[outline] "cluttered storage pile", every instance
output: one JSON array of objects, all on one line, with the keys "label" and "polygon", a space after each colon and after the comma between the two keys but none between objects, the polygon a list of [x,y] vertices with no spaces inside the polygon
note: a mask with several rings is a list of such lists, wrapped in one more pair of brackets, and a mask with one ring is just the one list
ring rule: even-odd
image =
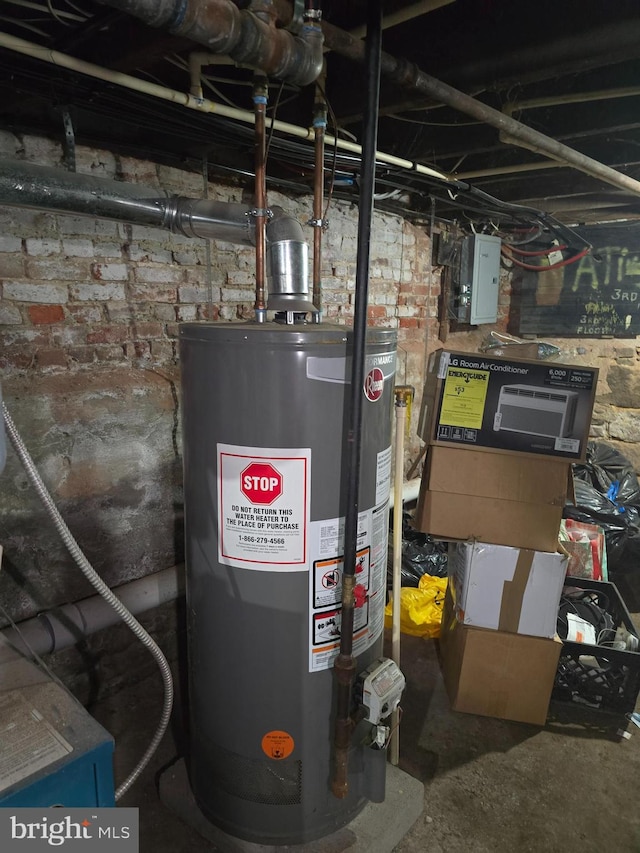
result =
[{"label": "cluttered storage pile", "polygon": [[567,571],[567,554],[558,551],[558,537],[567,495],[572,495],[572,464],[585,459],[597,378],[597,369],[536,360],[521,360],[438,349],[430,358],[423,400],[420,431],[428,447],[414,526],[437,539],[451,540],[449,552],[449,579],[440,639],[444,678],[453,709],[537,724],[545,722],[563,645],[556,632],[559,605]]}]

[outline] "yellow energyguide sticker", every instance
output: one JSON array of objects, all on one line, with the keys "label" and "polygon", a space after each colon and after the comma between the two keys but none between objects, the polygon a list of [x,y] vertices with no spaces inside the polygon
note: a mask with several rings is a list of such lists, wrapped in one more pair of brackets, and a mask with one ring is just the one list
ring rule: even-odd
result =
[{"label": "yellow energyguide sticker", "polygon": [[473,429],[481,429],[490,373],[486,370],[467,369],[456,367],[449,367],[446,374],[439,421],[440,424]]}]

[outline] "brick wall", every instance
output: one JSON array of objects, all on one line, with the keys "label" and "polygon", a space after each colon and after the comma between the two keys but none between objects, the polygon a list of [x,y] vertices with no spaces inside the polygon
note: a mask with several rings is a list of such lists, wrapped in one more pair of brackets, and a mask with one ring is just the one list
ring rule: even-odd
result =
[{"label": "brick wall", "polygon": [[[183,560],[179,389],[176,338],[180,321],[224,321],[252,318],[255,286],[253,249],[216,241],[210,243],[210,265],[205,241],[183,238],[163,230],[27,209],[0,206],[0,362],[4,398],[24,440],[71,529],[93,564],[113,586]],[[427,335],[433,333],[440,282],[429,267],[429,239],[425,231],[394,216],[376,212],[372,224],[369,324],[399,329],[398,381],[421,388]],[[0,598],[14,619],[26,618],[38,610],[92,593],[66,554],[12,452],[0,482],[0,541],[5,547],[4,571],[0,573]],[[336,201],[329,211],[330,224],[323,243],[323,300],[325,321],[349,325],[353,321],[358,208]],[[77,172],[153,186],[179,196],[202,197],[202,175],[78,146]],[[62,148],[49,140],[0,132],[0,156],[62,167]],[[270,191],[269,204],[279,205],[304,224],[307,240],[312,246],[311,197],[293,199]],[[206,187],[209,198],[250,204],[252,187],[213,183]],[[407,464],[418,454],[420,444],[413,429],[407,452]]]}]

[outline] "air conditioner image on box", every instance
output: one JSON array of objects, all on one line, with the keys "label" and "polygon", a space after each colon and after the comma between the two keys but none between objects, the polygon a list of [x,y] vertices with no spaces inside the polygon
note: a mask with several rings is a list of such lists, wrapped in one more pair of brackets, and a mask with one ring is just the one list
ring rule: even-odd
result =
[{"label": "air conditioner image on box", "polygon": [[494,431],[505,430],[539,436],[561,438],[570,437],[573,432],[578,399],[578,395],[575,391],[551,390],[543,387],[515,384],[501,387],[497,410],[494,419]]}]

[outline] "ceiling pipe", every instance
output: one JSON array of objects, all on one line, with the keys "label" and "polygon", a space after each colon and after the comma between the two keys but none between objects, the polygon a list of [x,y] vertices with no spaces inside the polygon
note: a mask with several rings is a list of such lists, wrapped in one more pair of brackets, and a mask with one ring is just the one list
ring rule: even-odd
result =
[{"label": "ceiling pipe", "polygon": [[138,18],[149,26],[165,28],[174,34],[205,46],[209,52],[228,56],[236,62],[260,71],[269,76],[303,86],[315,81],[322,68],[323,58],[323,39],[318,10],[307,7],[300,34],[296,35],[285,29],[276,28],[276,14],[271,0],[252,0],[250,8],[241,10],[230,0],[98,0],[102,3]]},{"label": "ceiling pipe", "polygon": [[[58,67],[64,68],[153,97],[161,99],[200,112],[213,114],[248,124],[254,124],[254,112],[239,109],[205,99],[196,98],[192,95],[96,65],[8,34],[0,32],[0,46]],[[420,163],[376,150],[376,161],[421,175],[435,178],[444,182],[449,181],[449,176],[443,172]],[[313,128],[306,128],[276,119],[269,126],[275,131],[308,141],[313,139]],[[361,156],[362,148],[359,144],[327,134],[325,138],[325,144]]]},{"label": "ceiling pipe", "polygon": [[[445,6],[452,4],[456,0],[421,0],[391,13],[383,18],[381,28],[385,30],[407,22]],[[362,38],[366,37],[367,29],[366,23],[350,31],[351,35],[357,38]]]},{"label": "ceiling pipe", "polygon": [[[256,246],[256,218],[246,205],[207,199],[193,199],[179,196],[171,197],[156,188],[103,179],[21,161],[0,160],[0,203],[60,213],[86,216],[164,229],[190,237],[221,240],[241,245]],[[280,304],[293,305],[289,310],[304,312],[314,310],[308,296],[308,245],[304,240],[300,223],[280,208],[274,207],[266,227],[267,271],[269,297],[266,308],[270,310],[281,310]]]},{"label": "ceiling pipe", "polygon": [[[441,81],[428,75],[414,64],[382,52],[381,69],[383,75],[397,84],[433,98],[461,112],[498,129],[501,134],[501,140],[534,151],[571,166],[591,176],[640,196],[640,182],[541,133]],[[352,60],[363,63],[365,59],[365,44],[348,33],[324,22],[323,27],[326,44],[335,52]]]}]

